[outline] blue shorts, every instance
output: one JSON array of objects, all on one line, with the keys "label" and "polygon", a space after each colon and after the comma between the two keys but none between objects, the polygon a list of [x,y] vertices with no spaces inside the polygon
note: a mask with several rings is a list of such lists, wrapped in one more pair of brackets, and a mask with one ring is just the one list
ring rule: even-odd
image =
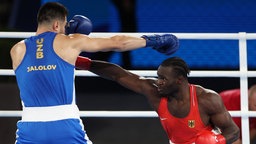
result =
[{"label": "blue shorts", "polygon": [[88,138],[83,126],[82,121],[79,119],[68,119],[64,120],[53,121],[43,122],[27,122],[19,121],[17,124],[16,140],[16,144],[92,144],[92,143]]}]

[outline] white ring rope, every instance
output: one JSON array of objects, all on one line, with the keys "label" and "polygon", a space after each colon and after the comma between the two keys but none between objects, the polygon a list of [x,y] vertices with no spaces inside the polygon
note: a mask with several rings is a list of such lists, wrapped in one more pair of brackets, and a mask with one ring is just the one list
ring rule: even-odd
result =
[{"label": "white ring rope", "polygon": [[[247,40],[256,40],[256,33],[250,33],[241,32],[237,33],[171,33],[175,35],[180,39],[211,40],[239,40],[239,71],[191,71],[190,77],[240,77],[241,99],[241,111],[230,111],[230,114],[235,117],[242,117],[242,143],[250,143],[249,124],[249,117],[256,117],[256,112],[248,111],[248,99],[245,97],[248,97],[248,77],[256,77],[256,71],[248,71],[247,60]],[[80,111],[81,117],[157,117],[156,112],[152,111]],[[0,38],[26,38],[35,34],[35,32],[0,32]],[[107,37],[112,36],[118,34],[122,34],[134,36],[139,37],[145,34],[164,34],[162,33],[92,33],[88,36],[93,37]],[[21,117],[21,111],[0,111],[0,117]],[[139,75],[146,76],[156,76],[156,71],[139,71],[131,71]],[[5,69],[0,69],[0,75],[7,76],[13,76],[14,74],[13,70]],[[76,76],[97,76],[87,71],[76,70]]]},{"label": "white ring rope", "polygon": [[[247,75],[247,77],[256,77],[256,71],[249,71],[245,72],[235,71],[191,71],[190,75],[188,76],[193,77],[240,77],[243,75]],[[138,75],[142,76],[153,77],[157,77],[156,70],[129,70],[132,72]],[[80,70],[76,70],[75,73],[76,76],[91,77],[97,77],[97,75],[88,71]],[[11,69],[0,69],[0,75],[5,76],[13,76],[15,75],[13,70]]]},{"label": "white ring rope", "polygon": [[[215,39],[224,40],[222,39],[229,40],[247,40],[256,39],[256,34],[254,33],[246,33],[242,32],[240,33],[172,33],[174,34],[180,39]],[[247,71],[247,67],[245,71],[195,71],[191,71],[190,77],[245,77],[243,76],[250,77],[256,77],[256,71]],[[35,34],[35,32],[0,32],[0,38],[26,38]],[[141,35],[146,34],[164,34],[162,33],[91,33],[90,36],[93,37],[107,37],[112,36],[118,34],[122,34],[140,37]],[[157,77],[156,72],[155,70],[131,70],[131,72],[143,76]],[[98,76],[88,71],[78,70],[76,70],[75,75],[78,76]],[[0,69],[0,75],[5,76],[13,76],[15,75],[13,70],[9,69]],[[256,116],[256,115],[249,115],[252,116]],[[1,115],[3,113],[0,113],[0,117]],[[243,56],[239,56],[244,58]],[[4,112],[5,113],[8,111]]]},{"label": "white ring rope", "polygon": [[[171,33],[175,35],[180,39],[207,39],[224,40],[237,40],[241,38],[241,33]],[[26,38],[35,34],[35,32],[0,32],[0,38]],[[139,37],[142,35],[147,34],[165,34],[163,33],[106,33],[94,32],[89,35],[91,37],[107,37],[112,36],[118,34],[122,34],[134,36]],[[250,40],[256,39],[256,34],[254,33],[246,33],[245,38],[245,39]]]},{"label": "white ring rope", "polygon": [[[140,117],[144,118],[146,117],[150,118],[158,117],[156,112],[154,111],[80,111],[80,116],[83,117]],[[241,117],[247,116],[252,117],[256,117],[256,112],[254,111],[250,111],[242,113],[240,112],[242,111],[229,111],[232,117]],[[4,111],[0,111],[1,118],[2,117],[21,117],[21,111],[17,111],[3,110]]]}]

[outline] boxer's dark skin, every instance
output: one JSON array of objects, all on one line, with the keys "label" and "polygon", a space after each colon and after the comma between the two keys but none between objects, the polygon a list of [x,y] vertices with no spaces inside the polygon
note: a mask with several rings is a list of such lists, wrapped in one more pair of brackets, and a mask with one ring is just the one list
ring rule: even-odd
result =
[{"label": "boxer's dark skin", "polygon": [[[132,73],[124,69],[117,65],[101,61],[92,60],[91,65],[89,71],[90,71],[104,78],[115,81],[127,88],[133,91],[141,94],[147,97],[148,100],[152,107],[157,111],[161,97],[168,97],[168,109],[170,113],[174,116],[178,118],[183,118],[187,116],[190,110],[190,97],[189,84],[187,76],[189,73],[189,69],[183,60],[177,58],[171,58],[164,64],[160,65],[157,71],[158,78],[145,78]],[[232,119],[229,113],[224,106],[221,97],[215,92],[211,90],[201,87],[203,86],[195,85],[201,119],[206,126],[211,125],[218,127],[222,132],[222,134],[225,138],[227,143],[231,143],[235,141],[239,138],[239,128],[235,124]],[[81,64],[77,68],[83,69],[87,69],[88,67],[84,68]]]}]

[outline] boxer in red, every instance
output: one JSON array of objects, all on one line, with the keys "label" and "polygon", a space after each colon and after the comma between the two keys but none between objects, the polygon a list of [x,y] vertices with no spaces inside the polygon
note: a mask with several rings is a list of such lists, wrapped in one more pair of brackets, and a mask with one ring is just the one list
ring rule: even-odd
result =
[{"label": "boxer in red", "polygon": [[[88,70],[104,78],[115,81],[129,89],[146,96],[151,105],[157,113],[160,119],[162,125],[167,134],[170,143],[179,144],[230,144],[238,139],[239,139],[239,129],[234,122],[224,105],[220,96],[215,92],[198,85],[191,84],[188,82],[189,68],[183,60],[177,57],[172,57],[164,60],[158,68],[157,72],[158,78],[145,78],[130,72],[117,65],[110,63],[101,61],[91,60],[87,58],[79,57],[76,63],[77,68]],[[219,128],[220,132],[214,130]]]},{"label": "boxer in red", "polygon": [[[227,109],[228,110],[233,111],[237,111],[241,110],[240,103],[240,89],[229,89],[231,90],[227,90],[220,92],[220,96],[222,97],[224,104]],[[256,111],[256,85],[252,85],[249,90],[248,92],[248,96],[249,110],[252,111]],[[250,127],[250,139],[251,143],[256,142],[256,118],[251,118],[249,119]],[[239,117],[233,117],[233,119],[236,124],[240,129],[241,131],[241,118]],[[240,139],[234,144],[241,144],[241,139]]]}]

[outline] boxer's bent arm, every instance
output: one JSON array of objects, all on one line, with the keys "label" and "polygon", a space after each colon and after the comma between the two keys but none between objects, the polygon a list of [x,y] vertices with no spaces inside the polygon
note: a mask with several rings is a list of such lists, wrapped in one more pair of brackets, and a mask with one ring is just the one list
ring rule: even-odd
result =
[{"label": "boxer's bent arm", "polygon": [[[239,129],[233,121],[229,113],[228,112],[228,111],[225,112],[220,114],[216,114],[216,115],[212,117],[216,117],[211,119],[215,126],[217,126],[221,131],[221,135],[223,135],[225,139],[227,144],[230,144],[238,140],[239,138]],[[219,120],[213,120],[216,119],[215,118],[219,118],[217,119]]]},{"label": "boxer's bent arm", "polygon": [[222,135],[225,137],[226,141],[227,144],[231,143],[239,139],[239,129],[232,119],[231,115],[229,113],[225,107],[220,96],[219,95],[214,93],[214,94],[209,95],[210,99],[208,100],[212,101],[206,105],[209,105],[207,106],[208,111],[210,114],[210,121],[216,126],[221,129]]}]

